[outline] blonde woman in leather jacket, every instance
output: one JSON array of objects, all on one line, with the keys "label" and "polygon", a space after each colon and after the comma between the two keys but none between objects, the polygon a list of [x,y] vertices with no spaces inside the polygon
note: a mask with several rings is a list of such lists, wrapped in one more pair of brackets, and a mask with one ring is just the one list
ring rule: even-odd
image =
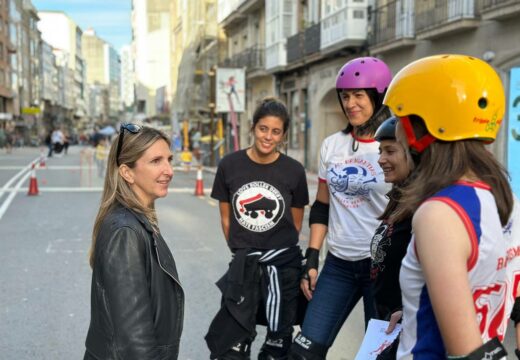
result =
[{"label": "blonde woman in leather jacket", "polygon": [[86,350],[84,359],[109,360],[117,359],[132,360],[158,359],[171,360],[178,358],[180,338],[183,326],[184,294],[179,281],[173,257],[159,230],[154,205],[155,199],[166,196],[172,175],[170,143],[167,136],[157,130],[132,124],[122,124],[118,138],[111,145],[101,205],[94,226],[89,260],[93,270],[91,294],[91,320],[86,342]]}]

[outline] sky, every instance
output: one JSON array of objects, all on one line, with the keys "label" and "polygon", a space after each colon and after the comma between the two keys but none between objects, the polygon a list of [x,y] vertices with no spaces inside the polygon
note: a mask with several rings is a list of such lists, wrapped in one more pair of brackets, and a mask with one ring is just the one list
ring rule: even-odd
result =
[{"label": "sky", "polygon": [[91,27],[95,30],[97,36],[108,42],[119,52],[122,46],[131,44],[131,6],[132,0],[32,0],[33,5],[40,11],[50,10],[55,11],[63,11],[84,31]]}]

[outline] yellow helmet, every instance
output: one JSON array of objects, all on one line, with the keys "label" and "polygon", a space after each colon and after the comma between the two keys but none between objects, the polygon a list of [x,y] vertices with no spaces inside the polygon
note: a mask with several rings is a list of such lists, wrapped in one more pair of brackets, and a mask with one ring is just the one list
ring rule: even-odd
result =
[{"label": "yellow helmet", "polygon": [[416,115],[422,118],[429,132],[434,138],[445,141],[453,141],[465,139],[478,139],[486,141],[493,141],[496,137],[505,112],[505,97],[503,88],[500,78],[493,68],[485,62],[479,59],[464,55],[437,55],[420,59],[411,63],[398,72],[390,84],[383,102],[399,117],[405,117],[411,115]]}]

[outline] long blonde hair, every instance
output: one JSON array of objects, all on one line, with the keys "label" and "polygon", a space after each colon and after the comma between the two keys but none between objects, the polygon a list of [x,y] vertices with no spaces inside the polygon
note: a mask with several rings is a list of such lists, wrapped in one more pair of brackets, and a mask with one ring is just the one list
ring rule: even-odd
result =
[{"label": "long blonde hair", "polygon": [[[118,141],[121,133],[113,140],[110,150],[107,162],[107,167],[100,207],[97,214],[93,228],[92,237],[92,243],[89,252],[89,263],[92,268],[94,264],[94,257],[96,242],[102,224],[104,220],[116,204],[121,204],[121,205],[145,216],[155,229],[157,226],[157,219],[154,206],[148,207],[144,206],[126,181],[120,176],[116,156]],[[119,164],[133,168],[137,160],[143,155],[145,151],[157,141],[162,139],[171,145],[169,138],[162,132],[156,129],[148,127],[142,127],[138,133],[134,134],[127,131],[124,135],[123,142],[119,158]]]}]

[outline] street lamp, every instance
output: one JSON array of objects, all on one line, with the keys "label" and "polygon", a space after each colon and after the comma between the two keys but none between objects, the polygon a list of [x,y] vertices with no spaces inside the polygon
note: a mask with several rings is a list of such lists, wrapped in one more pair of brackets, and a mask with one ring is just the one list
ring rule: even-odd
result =
[{"label": "street lamp", "polygon": [[210,101],[209,105],[210,111],[210,166],[215,166],[215,160],[214,139],[214,120],[216,103],[216,89],[215,91],[216,83],[216,67],[217,66],[213,65],[208,73],[210,81]]}]

